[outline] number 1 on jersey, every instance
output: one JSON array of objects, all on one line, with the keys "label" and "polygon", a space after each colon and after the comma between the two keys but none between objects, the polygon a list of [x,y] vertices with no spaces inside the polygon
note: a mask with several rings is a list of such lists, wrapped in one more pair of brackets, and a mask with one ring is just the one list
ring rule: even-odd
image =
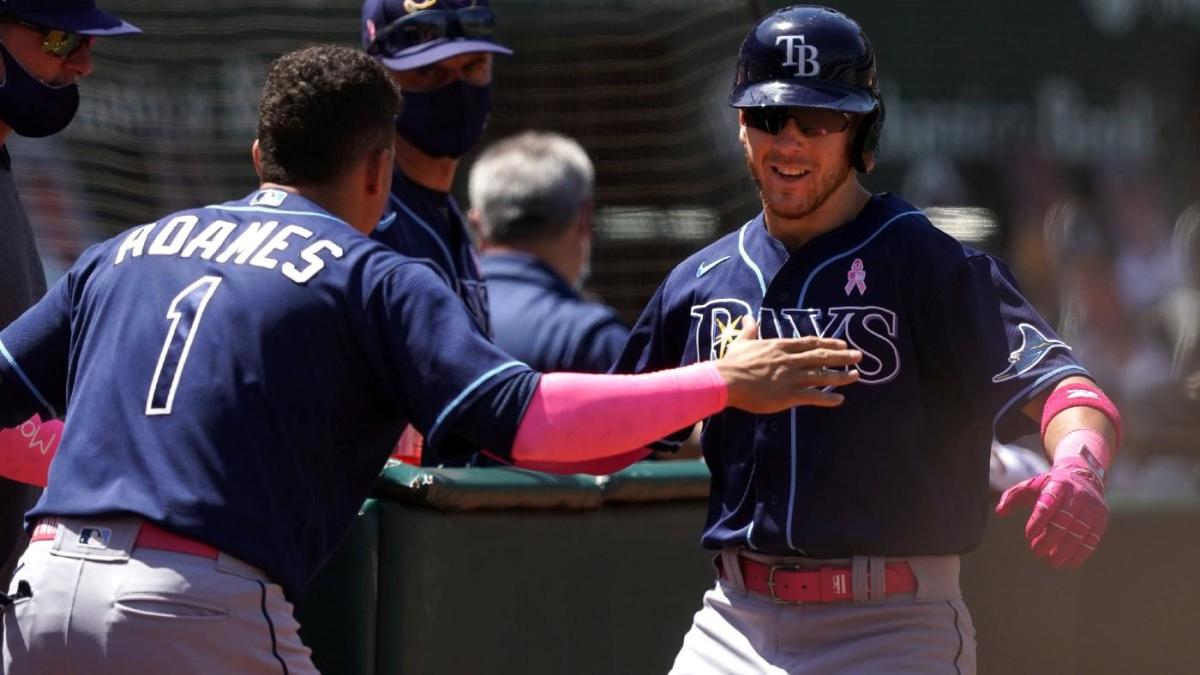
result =
[{"label": "number 1 on jersey", "polygon": [[202,319],[205,308],[221,281],[221,277],[207,276],[194,282],[174,297],[166,315],[171,322],[150,386],[146,415],[167,415],[171,413],[174,397],[196,332]]}]

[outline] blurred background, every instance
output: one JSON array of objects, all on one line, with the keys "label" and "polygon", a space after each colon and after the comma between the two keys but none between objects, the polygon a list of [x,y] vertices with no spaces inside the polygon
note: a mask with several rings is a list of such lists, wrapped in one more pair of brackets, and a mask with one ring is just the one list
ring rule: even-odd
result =
[{"label": "blurred background", "polygon": [[[1027,294],[1059,330],[1126,414],[1127,442],[1113,479],[1134,492],[1196,494],[1200,448],[1200,183],[1200,0],[1010,0],[1000,3],[847,0],[831,4],[861,22],[876,47],[887,114],[880,165],[865,182],[875,191],[894,191],[927,210],[937,224],[963,240],[1007,259]],[[710,240],[741,225],[760,209],[737,142],[735,113],[725,105],[739,43],[757,16],[790,3],[743,0],[493,0],[500,23],[499,39],[517,52],[495,64],[496,110],[483,143],[525,128],[553,129],[577,138],[596,162],[598,220],[590,292],[617,308],[630,323],[671,266]],[[49,139],[10,141],[18,181],[52,281],[91,243],[175,209],[242,196],[256,185],[248,155],[266,63],[285,51],[312,42],[360,43],[359,4],[356,0],[104,0],[102,5],[145,29],[145,35],[97,43],[95,73],[83,84],[81,112],[67,131]],[[470,154],[462,164],[455,192],[464,205]]]}]

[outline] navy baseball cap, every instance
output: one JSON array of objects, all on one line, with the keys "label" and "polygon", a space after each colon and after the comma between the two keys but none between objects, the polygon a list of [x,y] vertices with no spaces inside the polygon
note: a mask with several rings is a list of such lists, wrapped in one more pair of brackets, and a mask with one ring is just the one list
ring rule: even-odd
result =
[{"label": "navy baseball cap", "polygon": [[[362,11],[362,47],[389,69],[399,71],[415,69],[446,58],[466,53],[483,52],[511,55],[512,50],[496,42],[492,37],[494,24],[488,0],[364,0]],[[396,22],[416,15],[400,25]]]},{"label": "navy baseball cap", "polygon": [[4,0],[0,6],[0,16],[11,15],[34,24],[71,33],[97,36],[142,33],[141,29],[113,15],[98,9],[94,0]]}]

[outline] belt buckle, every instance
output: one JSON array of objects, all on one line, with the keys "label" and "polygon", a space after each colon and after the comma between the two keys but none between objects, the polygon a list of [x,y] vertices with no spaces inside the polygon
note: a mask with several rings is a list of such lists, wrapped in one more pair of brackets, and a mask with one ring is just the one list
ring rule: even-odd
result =
[{"label": "belt buckle", "polygon": [[769,592],[769,599],[774,602],[784,604],[791,604],[795,605],[804,604],[803,601],[792,601],[779,598],[776,593],[775,584],[775,574],[779,571],[797,572],[803,569],[800,565],[771,565],[767,577],[767,584]]}]

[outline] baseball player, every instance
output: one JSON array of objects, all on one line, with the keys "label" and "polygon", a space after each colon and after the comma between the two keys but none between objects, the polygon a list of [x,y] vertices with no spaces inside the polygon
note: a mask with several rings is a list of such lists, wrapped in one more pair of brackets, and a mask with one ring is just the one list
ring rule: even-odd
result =
[{"label": "baseball player", "polygon": [[539,374],[492,346],[430,264],[398,255],[368,237],[389,195],[398,94],[383,67],[357,49],[320,45],[284,56],[272,66],[265,84],[253,157],[264,185],[243,199],[173,213],[90,248],[45,298],[0,333],[0,427],[33,415],[67,418],[44,496],[28,516],[33,539],[3,600],[4,673],[315,673],[292,612],[308,578],[342,536],[366,496],[400,429],[411,420],[435,449],[451,457],[479,446],[518,466],[557,469],[619,456],[729,405],[764,413],[802,404],[837,406],[842,397],[820,389],[852,383],[858,374],[831,369],[856,363],[861,354],[832,339],[740,341],[723,360],[639,376]]},{"label": "baseball player", "polygon": [[763,203],[761,214],[679,264],[660,286],[635,326],[616,370],[632,373],[717,359],[735,343],[747,315],[756,316],[762,336],[838,336],[863,353],[858,383],[844,389],[845,404],[833,409],[801,408],[760,416],[729,409],[705,421],[701,444],[714,478],[702,545],[718,551],[719,582],[707,593],[675,663],[674,673],[896,673],[975,672],[975,634],[958,586],[959,555],[979,545],[987,518],[989,443],[1040,429],[1053,468],[1009,490],[1001,499],[1000,513],[1034,507],[1025,531],[1034,552],[1054,566],[1077,566],[1094,551],[1108,521],[1103,481],[1119,437],[1120,419],[1113,405],[1022,295],[1004,262],[961,244],[932,226],[924,214],[893,194],[870,194],[857,180],[875,164],[884,117],[872,47],[859,25],[843,14],[821,6],[793,6],[772,13],[753,26],[740,49],[730,103],[738,112],[740,142]]},{"label": "baseball player", "polygon": [[[494,40],[495,20],[487,0],[364,0],[362,8],[362,47],[390,70],[405,99],[404,110],[396,122],[395,170],[387,212],[372,236],[401,254],[429,261],[461,300],[485,335],[491,335],[487,290],[464,216],[450,191],[460,159],[481,138],[492,109],[492,54],[511,55],[512,51]],[[469,458],[448,458],[427,447],[422,451],[421,464],[466,464]]]},{"label": "baseball player", "polygon": [[[78,82],[92,72],[91,46],[98,36],[138,33],[140,29],[96,8],[92,0],[6,0],[0,7],[0,145],[14,132],[25,137],[46,137],[62,131],[73,120],[79,104]],[[7,146],[0,146],[0,329],[8,324],[46,292],[45,277],[28,218],[17,193]],[[23,514],[36,502],[39,492],[35,487],[0,479],[0,586],[5,585],[26,542],[22,524]],[[13,431],[0,431],[0,454],[10,452],[21,463],[56,443],[62,423],[34,417]]]}]

